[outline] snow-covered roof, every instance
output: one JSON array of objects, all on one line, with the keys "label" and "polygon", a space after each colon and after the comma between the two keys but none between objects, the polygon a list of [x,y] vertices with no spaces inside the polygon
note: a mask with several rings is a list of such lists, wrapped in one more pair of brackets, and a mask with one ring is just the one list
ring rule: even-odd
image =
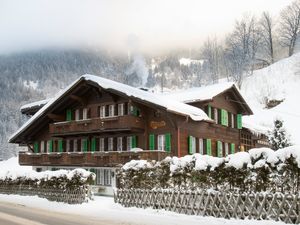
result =
[{"label": "snow-covered roof", "polygon": [[261,134],[268,135],[269,131],[270,133],[271,128],[263,125],[260,125],[257,121],[253,120],[252,116],[243,116],[243,127],[248,129],[251,133],[256,135]]},{"label": "snow-covered roof", "polygon": [[173,93],[169,93],[165,95],[167,96],[177,100],[185,103],[189,103],[199,101],[210,100],[217,95],[222,93],[227,90],[235,86],[238,91],[238,89],[233,82],[223,82],[225,83],[220,83],[207,86],[191,88],[183,91]]},{"label": "snow-covered roof", "polygon": [[109,91],[109,90],[121,93],[126,95],[129,97],[133,97],[137,99],[151,103],[162,107],[166,109],[167,111],[186,116],[189,116],[192,120],[199,121],[204,120],[211,121],[204,111],[200,109],[177,101],[172,99],[167,96],[161,96],[161,95],[145,91],[114,81],[93,75],[86,74],[81,76],[65,89],[56,95],[57,96],[49,100],[47,104],[45,105],[36,113],[20,128],[9,138],[9,142],[11,142],[20,134],[24,131],[39,118],[43,115],[48,108],[53,105],[59,100],[71,89],[75,86],[81,81],[84,80],[93,82],[97,84],[102,88]]},{"label": "snow-covered roof", "polygon": [[22,111],[34,108],[40,107],[48,103],[51,99],[46,99],[38,101],[37,101],[26,104],[20,107],[20,111]]}]

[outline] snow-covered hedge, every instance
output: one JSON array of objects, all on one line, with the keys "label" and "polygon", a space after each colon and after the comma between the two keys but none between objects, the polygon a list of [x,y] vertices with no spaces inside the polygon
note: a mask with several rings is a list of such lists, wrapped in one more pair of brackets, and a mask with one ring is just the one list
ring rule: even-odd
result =
[{"label": "snow-covered hedge", "polygon": [[69,189],[67,190],[72,190],[81,188],[90,184],[95,180],[95,174],[87,171],[83,169],[75,169],[70,171],[65,170],[49,171],[42,172],[28,171],[0,171],[0,185],[29,185],[33,187],[46,188],[50,188],[64,190]]},{"label": "snow-covered hedge", "polygon": [[294,146],[274,151],[268,148],[260,148],[252,149],[248,152],[240,152],[230,155],[225,158],[221,158],[197,154],[184,156],[180,158],[174,157],[168,157],[159,162],[142,160],[133,160],[124,165],[118,173],[119,184],[121,188],[146,188],[150,189],[157,188],[212,188],[218,190],[264,191],[273,191],[290,192],[295,193],[300,190],[300,146]]}]

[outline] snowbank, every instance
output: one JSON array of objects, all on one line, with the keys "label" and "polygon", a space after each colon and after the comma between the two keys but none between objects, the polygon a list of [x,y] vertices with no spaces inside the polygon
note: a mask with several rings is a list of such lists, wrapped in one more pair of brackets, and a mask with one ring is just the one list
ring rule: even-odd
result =
[{"label": "snowbank", "polygon": [[[295,144],[300,144],[300,134],[299,130],[300,118],[300,105],[298,104],[300,93],[300,78],[299,74],[300,68],[299,64],[300,58],[300,52],[288,58],[279,61],[266,68],[254,71],[253,75],[245,79],[242,86],[241,91],[247,102],[255,114],[251,116],[244,116],[242,121],[248,124],[258,124],[269,128],[273,128],[273,121],[277,118],[284,120],[284,125],[287,131],[291,136],[291,141]],[[284,100],[282,103],[271,109],[265,109],[265,104],[266,100]]]}]

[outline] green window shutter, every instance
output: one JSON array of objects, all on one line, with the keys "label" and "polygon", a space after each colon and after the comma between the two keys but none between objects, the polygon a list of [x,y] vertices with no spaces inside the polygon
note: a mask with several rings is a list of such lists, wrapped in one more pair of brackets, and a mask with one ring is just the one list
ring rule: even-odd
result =
[{"label": "green window shutter", "polygon": [[131,145],[132,143],[131,148],[136,148],[137,146],[137,137],[136,136],[132,136],[132,140]]},{"label": "green window shutter", "polygon": [[228,126],[228,113],[225,109],[224,111],[224,122],[225,126]]},{"label": "green window shutter", "polygon": [[53,152],[53,140],[50,140],[49,143],[49,151],[50,153]]},{"label": "green window shutter", "polygon": [[58,140],[58,150],[59,152],[63,152],[63,140]]},{"label": "green window shutter", "polygon": [[96,151],[96,138],[92,138],[91,143],[91,151],[94,152]]},{"label": "green window shutter", "polygon": [[211,150],[211,139],[206,139],[206,147],[207,155],[211,155],[210,156],[212,155]]},{"label": "green window shutter", "polygon": [[222,142],[221,141],[217,141],[217,151],[218,157],[223,157],[222,146]]},{"label": "green window shutter", "polygon": [[237,127],[238,129],[242,129],[242,114],[237,114]]},{"label": "green window shutter", "polygon": [[206,106],[208,107],[208,117],[212,119],[212,109],[210,105]]},{"label": "green window shutter", "polygon": [[38,142],[34,142],[34,153],[38,153],[39,151],[39,143]]},{"label": "green window shutter", "polygon": [[188,143],[189,149],[188,147],[189,154],[193,154],[193,146],[192,141],[193,143],[192,139],[193,141],[193,136],[189,136],[188,139]]},{"label": "green window shutter", "polygon": [[166,148],[166,152],[171,152],[171,135],[172,134],[168,133],[166,134],[165,134]]},{"label": "green window shutter", "polygon": [[88,139],[83,139],[83,152],[87,152],[88,150]]},{"label": "green window shutter", "polygon": [[155,135],[154,134],[150,134],[149,137],[149,150],[154,150],[155,148]]},{"label": "green window shutter", "polygon": [[233,143],[231,143],[230,148],[231,154],[234,154],[235,152],[235,144]]},{"label": "green window shutter", "polygon": [[221,124],[225,126],[228,126],[228,112],[226,110],[222,109],[221,110]]},{"label": "green window shutter", "polygon": [[67,121],[71,121],[72,119],[72,110],[71,109],[67,109],[66,112],[66,119]]}]

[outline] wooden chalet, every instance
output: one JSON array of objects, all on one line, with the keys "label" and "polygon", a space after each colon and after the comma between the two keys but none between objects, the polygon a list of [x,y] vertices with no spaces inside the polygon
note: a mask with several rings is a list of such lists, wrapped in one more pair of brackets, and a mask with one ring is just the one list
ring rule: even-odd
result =
[{"label": "wooden chalet", "polygon": [[[108,193],[116,183],[115,176],[116,168],[133,159],[161,160],[169,155],[178,157],[195,153],[206,154],[220,157],[252,147],[257,147],[258,139],[254,143],[252,133],[242,126],[242,115],[252,115],[251,110],[234,84],[225,84],[195,89],[179,93],[166,95],[156,94],[93,75],[83,75],[56,97],[38,105],[32,104],[22,108],[22,113],[33,116],[9,139],[10,143],[28,146],[28,151],[19,153],[19,164],[33,166],[37,171],[75,168],[82,167],[93,171],[97,174],[96,185],[103,187],[103,191]],[[250,135],[244,138],[244,134]],[[251,142],[246,142],[249,138]]]}]

